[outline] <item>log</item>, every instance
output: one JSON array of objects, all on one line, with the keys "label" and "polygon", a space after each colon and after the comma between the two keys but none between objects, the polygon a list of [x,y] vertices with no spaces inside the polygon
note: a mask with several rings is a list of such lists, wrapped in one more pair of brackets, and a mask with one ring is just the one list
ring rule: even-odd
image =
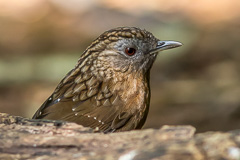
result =
[{"label": "log", "polygon": [[195,128],[191,126],[164,126],[159,129],[149,129],[107,134],[99,133],[95,130],[72,123],[62,121],[44,120],[34,120],[17,116],[14,116],[0,112],[0,159],[21,159],[54,160],[79,159],[84,160],[89,159],[94,160],[105,159],[110,160],[114,159],[123,160],[145,160],[149,159],[172,160],[189,160],[212,159],[240,159],[240,130],[225,132],[210,132],[195,134]]}]

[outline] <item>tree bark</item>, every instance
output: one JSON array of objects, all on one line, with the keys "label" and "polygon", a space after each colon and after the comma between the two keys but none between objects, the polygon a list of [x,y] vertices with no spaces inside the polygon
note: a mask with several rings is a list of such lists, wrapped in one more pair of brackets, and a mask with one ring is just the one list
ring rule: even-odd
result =
[{"label": "tree bark", "polygon": [[191,126],[164,126],[160,129],[149,129],[125,132],[105,134],[96,132],[93,130],[74,123],[70,123],[61,121],[43,120],[34,120],[16,116],[0,113],[0,159],[36,159],[40,160],[83,159],[81,160],[89,159],[93,160],[106,159],[110,160],[114,159],[125,160],[144,160],[151,159],[176,160],[181,159],[185,160],[214,159],[240,159],[240,130],[225,132],[211,132],[196,134],[194,134],[195,128]]}]

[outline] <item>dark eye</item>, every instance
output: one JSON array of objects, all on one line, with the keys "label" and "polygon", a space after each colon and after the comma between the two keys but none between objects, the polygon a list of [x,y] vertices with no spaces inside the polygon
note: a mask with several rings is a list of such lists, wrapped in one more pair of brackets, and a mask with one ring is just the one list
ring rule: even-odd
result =
[{"label": "dark eye", "polygon": [[125,51],[126,54],[130,56],[132,56],[136,53],[136,49],[134,48],[126,48]]}]

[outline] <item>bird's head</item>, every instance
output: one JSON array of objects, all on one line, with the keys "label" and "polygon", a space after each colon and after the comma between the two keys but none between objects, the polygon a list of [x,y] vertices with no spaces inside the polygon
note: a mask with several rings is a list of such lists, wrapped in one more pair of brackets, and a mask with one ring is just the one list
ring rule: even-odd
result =
[{"label": "bird's head", "polygon": [[113,72],[120,72],[124,73],[127,72],[132,73],[136,72],[145,73],[150,69],[152,65],[155,60],[157,55],[160,51],[181,46],[182,45],[180,42],[170,41],[161,41],[153,36],[152,33],[148,32],[148,31],[133,27],[120,27],[105,32],[96,39],[87,49],[83,54],[80,59],[86,61],[89,65],[93,65],[92,71],[100,73],[100,76],[105,77],[111,77]]}]

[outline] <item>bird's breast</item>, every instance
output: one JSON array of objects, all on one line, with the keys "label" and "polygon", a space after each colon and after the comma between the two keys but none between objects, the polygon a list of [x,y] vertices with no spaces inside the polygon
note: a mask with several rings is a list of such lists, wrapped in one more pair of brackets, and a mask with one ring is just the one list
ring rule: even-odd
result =
[{"label": "bird's breast", "polygon": [[113,89],[118,92],[118,94],[122,100],[124,104],[124,108],[133,112],[145,110],[149,101],[150,91],[147,78],[146,79],[143,75],[135,74],[130,74],[126,76],[125,75],[122,79],[121,77],[121,81],[115,80],[114,88]]}]

